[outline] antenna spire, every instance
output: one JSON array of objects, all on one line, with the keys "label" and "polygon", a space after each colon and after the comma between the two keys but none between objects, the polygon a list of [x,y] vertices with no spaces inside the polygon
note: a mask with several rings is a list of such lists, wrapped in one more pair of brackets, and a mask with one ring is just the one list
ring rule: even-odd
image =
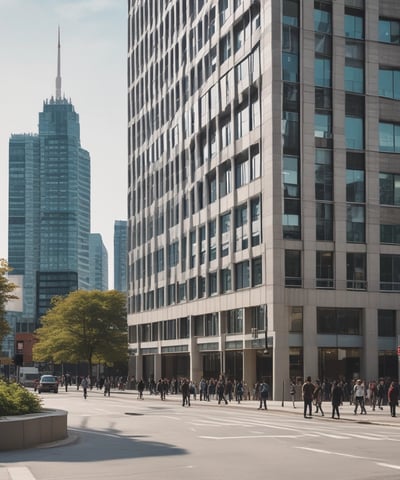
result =
[{"label": "antenna spire", "polygon": [[58,48],[57,63],[57,67],[56,88],[56,100],[60,100],[61,98],[61,68],[60,47],[60,27],[58,27]]}]

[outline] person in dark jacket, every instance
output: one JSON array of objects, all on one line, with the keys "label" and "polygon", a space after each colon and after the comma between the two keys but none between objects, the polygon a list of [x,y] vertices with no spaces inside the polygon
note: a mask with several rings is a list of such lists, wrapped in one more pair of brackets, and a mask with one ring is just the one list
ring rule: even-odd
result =
[{"label": "person in dark jacket", "polygon": [[337,414],[337,418],[340,419],[339,407],[343,402],[343,396],[344,398],[343,390],[340,383],[334,381],[331,393],[332,411],[332,418],[335,418],[335,413]]},{"label": "person in dark jacket", "polygon": [[390,412],[392,417],[396,417],[396,408],[398,405],[399,396],[399,392],[398,385],[393,380],[390,385],[388,392],[388,400],[390,407]]},{"label": "person in dark jacket", "polygon": [[260,401],[258,410],[259,409],[260,410],[264,407],[265,410],[267,410],[267,401],[269,392],[269,388],[268,384],[264,381],[261,381],[259,385],[259,397]]},{"label": "person in dark jacket", "polygon": [[228,402],[225,397],[224,392],[225,394],[225,385],[222,380],[219,380],[217,384],[216,390],[218,398],[218,404],[220,404],[222,399],[223,400],[225,401],[225,404],[228,404]]},{"label": "person in dark jacket", "polygon": [[137,386],[139,397],[139,399],[143,399],[143,393],[145,386],[142,378],[138,383]]},{"label": "person in dark jacket", "polygon": [[182,402],[182,406],[188,405],[190,408],[190,392],[189,383],[187,379],[183,379],[182,383],[181,384]]},{"label": "person in dark jacket", "polygon": [[[311,382],[311,378],[312,377],[308,376],[305,383],[303,384],[302,389],[302,393],[304,404],[304,418],[308,418],[312,418],[312,407],[313,395],[315,388],[314,384]],[[307,411],[308,409],[309,416],[307,417]]]}]

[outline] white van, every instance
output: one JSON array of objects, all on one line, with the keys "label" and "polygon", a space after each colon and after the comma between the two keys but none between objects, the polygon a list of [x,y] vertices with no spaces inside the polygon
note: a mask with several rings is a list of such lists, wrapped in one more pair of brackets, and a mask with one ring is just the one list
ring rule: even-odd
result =
[{"label": "white van", "polygon": [[39,372],[37,367],[20,367],[19,376],[19,383],[24,386],[27,387],[34,387],[36,382],[39,380]]}]

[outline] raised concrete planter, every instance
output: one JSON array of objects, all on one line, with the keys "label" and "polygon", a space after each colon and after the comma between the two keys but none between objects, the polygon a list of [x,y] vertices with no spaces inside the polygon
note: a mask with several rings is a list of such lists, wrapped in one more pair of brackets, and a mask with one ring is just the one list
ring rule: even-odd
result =
[{"label": "raised concrete planter", "polygon": [[0,451],[9,450],[30,448],[41,444],[53,442],[67,438],[67,412],[62,410],[47,409],[40,413],[16,416],[0,417]]}]

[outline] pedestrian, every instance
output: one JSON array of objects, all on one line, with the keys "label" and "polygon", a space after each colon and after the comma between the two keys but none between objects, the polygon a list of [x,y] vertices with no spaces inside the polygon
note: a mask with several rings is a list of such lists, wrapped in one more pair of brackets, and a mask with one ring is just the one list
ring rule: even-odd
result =
[{"label": "pedestrian", "polygon": [[[304,418],[312,418],[312,408],[313,394],[315,387],[313,383],[311,381],[311,376],[308,376],[305,383],[303,384],[302,389],[302,395],[304,403]],[[307,417],[307,409],[309,414]]]},{"label": "pedestrian", "polygon": [[381,378],[377,386],[377,396],[378,408],[382,410],[383,410],[383,408],[385,393],[384,380],[382,379]]},{"label": "pedestrian", "polygon": [[83,396],[86,400],[87,396],[87,390],[89,386],[88,378],[84,377],[83,378],[80,385],[82,387],[83,391]]},{"label": "pedestrian", "polygon": [[396,407],[398,406],[399,396],[399,390],[397,385],[396,382],[392,381],[389,388],[388,393],[388,400],[390,407],[390,412],[392,417],[396,417]]},{"label": "pedestrian", "polygon": [[106,396],[110,397],[110,393],[111,385],[110,379],[107,377],[104,381],[103,388],[104,386],[104,396]]},{"label": "pedestrian", "polygon": [[188,380],[186,378],[182,381],[181,385],[182,401],[182,406],[184,407],[186,405],[190,407],[190,389]]},{"label": "pedestrian", "polygon": [[244,382],[240,381],[236,384],[236,399],[239,405],[241,401],[242,401],[244,388],[243,387],[243,383]]},{"label": "pedestrian", "polygon": [[377,385],[376,381],[370,381],[368,391],[369,389],[369,401],[373,411],[375,411],[376,406],[377,402]]},{"label": "pedestrian", "polygon": [[222,380],[219,380],[217,384],[216,390],[218,398],[218,404],[220,404],[222,399],[223,401],[224,399],[225,404],[228,404],[228,402],[226,399],[224,394],[225,390],[225,386]]},{"label": "pedestrian", "polygon": [[164,400],[164,385],[162,379],[159,379],[158,383],[157,384],[157,391],[160,395],[160,399],[163,400]]},{"label": "pedestrian", "polygon": [[360,406],[361,413],[359,414],[367,414],[365,407],[365,386],[361,379],[357,379],[356,383],[354,386],[354,397],[355,407],[354,412],[355,416],[357,414],[358,406]]},{"label": "pedestrian", "polygon": [[321,412],[321,415],[324,416],[324,413],[322,408],[323,392],[320,380],[316,380],[316,385],[313,393],[313,397],[314,403],[316,408],[315,413]]},{"label": "pedestrian", "polygon": [[264,405],[264,409],[267,410],[267,402],[269,390],[269,388],[268,384],[264,381],[261,381],[259,385],[259,399],[260,401],[258,410],[261,410],[263,405]]},{"label": "pedestrian", "polygon": [[138,397],[139,399],[143,399],[144,384],[143,379],[142,379],[138,382],[137,387],[139,396]]},{"label": "pedestrian", "polygon": [[343,402],[343,390],[340,383],[339,383],[335,381],[333,384],[331,395],[332,409],[332,418],[335,418],[335,413],[337,414],[337,418],[340,419],[339,407]]},{"label": "pedestrian", "polygon": [[290,395],[293,406],[293,408],[296,408],[295,403],[296,390],[296,386],[293,380],[291,380],[289,390]]}]

